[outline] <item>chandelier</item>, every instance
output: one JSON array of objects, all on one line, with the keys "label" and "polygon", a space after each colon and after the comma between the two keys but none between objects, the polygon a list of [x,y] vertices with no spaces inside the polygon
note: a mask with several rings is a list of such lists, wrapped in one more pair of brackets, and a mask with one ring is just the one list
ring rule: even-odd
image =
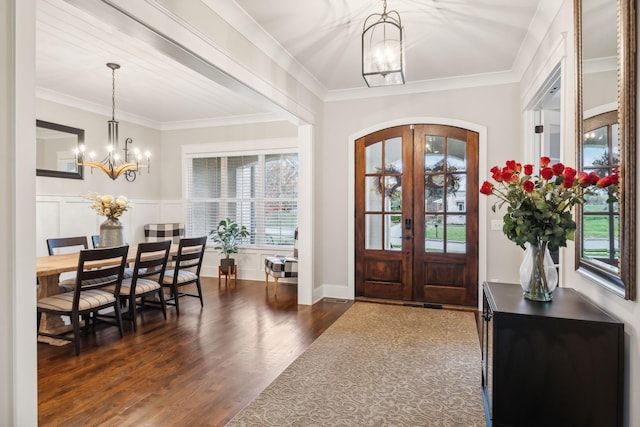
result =
[{"label": "chandelier", "polygon": [[119,123],[115,119],[115,70],[120,68],[120,65],[115,63],[107,63],[106,66],[112,70],[112,116],[108,123],[108,137],[107,154],[105,158],[100,161],[95,161],[95,152],[88,153],[89,161],[85,160],[85,153],[86,147],[82,144],[75,151],[77,166],[90,166],[92,173],[94,168],[101,170],[105,173],[113,180],[117,179],[120,175],[124,175],[127,181],[133,182],[143,167],[150,171],[150,152],[146,151],[144,157],[146,157],[143,165],[143,156],[138,148],[134,149],[132,155],[128,154],[131,149],[128,146],[134,142],[131,138],[127,138],[124,142],[124,158],[122,158],[118,152],[118,127]]},{"label": "chandelier", "polygon": [[398,11],[387,11],[387,2],[384,0],[382,14],[375,13],[368,16],[364,21],[362,37],[362,75],[369,87],[401,84],[405,83],[404,70],[405,66],[404,62],[403,29]]}]

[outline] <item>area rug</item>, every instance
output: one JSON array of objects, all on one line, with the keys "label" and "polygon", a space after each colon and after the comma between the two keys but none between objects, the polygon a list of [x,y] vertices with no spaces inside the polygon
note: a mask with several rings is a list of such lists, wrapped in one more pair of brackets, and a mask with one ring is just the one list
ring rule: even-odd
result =
[{"label": "area rug", "polygon": [[357,302],[322,335],[254,400],[232,419],[226,426],[486,426],[481,391],[481,360],[479,340],[474,316],[471,312],[431,309]]}]

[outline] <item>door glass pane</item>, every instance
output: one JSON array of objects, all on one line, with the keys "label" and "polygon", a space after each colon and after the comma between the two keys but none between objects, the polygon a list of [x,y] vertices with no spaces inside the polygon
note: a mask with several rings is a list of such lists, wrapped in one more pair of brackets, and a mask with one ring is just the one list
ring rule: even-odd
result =
[{"label": "door glass pane", "polygon": [[402,137],[396,137],[385,141],[385,157],[384,161],[386,165],[392,165],[397,172],[402,171]]},{"label": "door glass pane", "polygon": [[366,214],[365,217],[365,249],[382,249],[382,215],[376,214]]},{"label": "door glass pane", "polygon": [[429,135],[425,137],[425,172],[438,171],[442,171],[444,162],[444,137]]},{"label": "door glass pane", "polygon": [[382,169],[382,142],[377,142],[370,145],[365,148],[365,173],[379,173]]},{"label": "door glass pane", "polygon": [[456,174],[447,175],[447,201],[446,208],[447,212],[466,212],[466,174]]},{"label": "door glass pane", "polygon": [[365,211],[382,211],[382,195],[380,191],[379,184],[382,177],[378,176],[365,177]]},{"label": "door glass pane", "polygon": [[443,215],[425,215],[425,252],[444,252],[444,243],[443,220]]},{"label": "door glass pane", "polygon": [[449,172],[453,172],[457,171],[459,172],[466,171],[466,141],[464,141],[452,138],[448,138],[447,143],[447,168]]},{"label": "door glass pane", "polygon": [[425,175],[425,212],[444,212],[444,174],[439,174],[435,175]]},{"label": "door glass pane", "polygon": [[466,253],[466,215],[449,215],[447,218],[446,228],[447,242],[447,253]]},{"label": "door glass pane", "polygon": [[[392,212],[402,212],[402,186],[398,186],[387,192],[389,194],[385,198],[385,210]],[[400,181],[401,176],[394,176],[390,177],[388,176],[384,178],[390,178],[394,180]]]},{"label": "door glass pane", "polygon": [[393,250],[400,251],[402,248],[402,225],[401,223],[402,219],[401,215],[385,215],[384,219],[385,221],[384,227],[385,233],[385,250]]}]

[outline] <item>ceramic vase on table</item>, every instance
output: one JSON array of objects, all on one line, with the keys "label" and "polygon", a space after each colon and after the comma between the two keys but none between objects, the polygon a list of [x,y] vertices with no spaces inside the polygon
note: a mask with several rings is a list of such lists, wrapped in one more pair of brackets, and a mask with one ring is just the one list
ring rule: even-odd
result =
[{"label": "ceramic vase on table", "polygon": [[102,248],[121,246],[125,244],[124,233],[124,225],[116,218],[112,218],[108,217],[104,222],[100,224],[99,241],[99,247]]},{"label": "ceramic vase on table", "polygon": [[552,291],[556,288],[558,281],[558,273],[552,259],[546,242],[540,242],[536,245],[526,243],[525,257],[520,267],[520,283],[524,291],[523,295],[527,299],[535,301],[552,301]]}]

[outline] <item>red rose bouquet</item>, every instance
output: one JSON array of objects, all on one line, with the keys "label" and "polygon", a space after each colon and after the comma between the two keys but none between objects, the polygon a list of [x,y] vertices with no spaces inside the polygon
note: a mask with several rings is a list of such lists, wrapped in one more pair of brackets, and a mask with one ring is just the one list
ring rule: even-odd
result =
[{"label": "red rose bouquet", "polygon": [[550,165],[549,157],[541,157],[539,175],[534,175],[534,166],[530,164],[522,165],[513,160],[508,160],[503,168],[496,166],[490,169],[495,185],[485,180],[480,189],[481,194],[497,196],[499,200],[491,207],[495,213],[496,206],[501,207],[506,204],[508,209],[503,218],[504,222],[503,231],[508,238],[523,248],[526,242],[539,247],[543,246],[553,250],[566,246],[567,240],[573,240],[576,227],[572,217],[572,210],[575,205],[584,203],[584,194],[593,194],[600,189],[607,189],[609,197],[608,202],[617,201],[618,173],[600,177],[596,172],[578,172],[570,167],[566,167],[561,163]]}]

